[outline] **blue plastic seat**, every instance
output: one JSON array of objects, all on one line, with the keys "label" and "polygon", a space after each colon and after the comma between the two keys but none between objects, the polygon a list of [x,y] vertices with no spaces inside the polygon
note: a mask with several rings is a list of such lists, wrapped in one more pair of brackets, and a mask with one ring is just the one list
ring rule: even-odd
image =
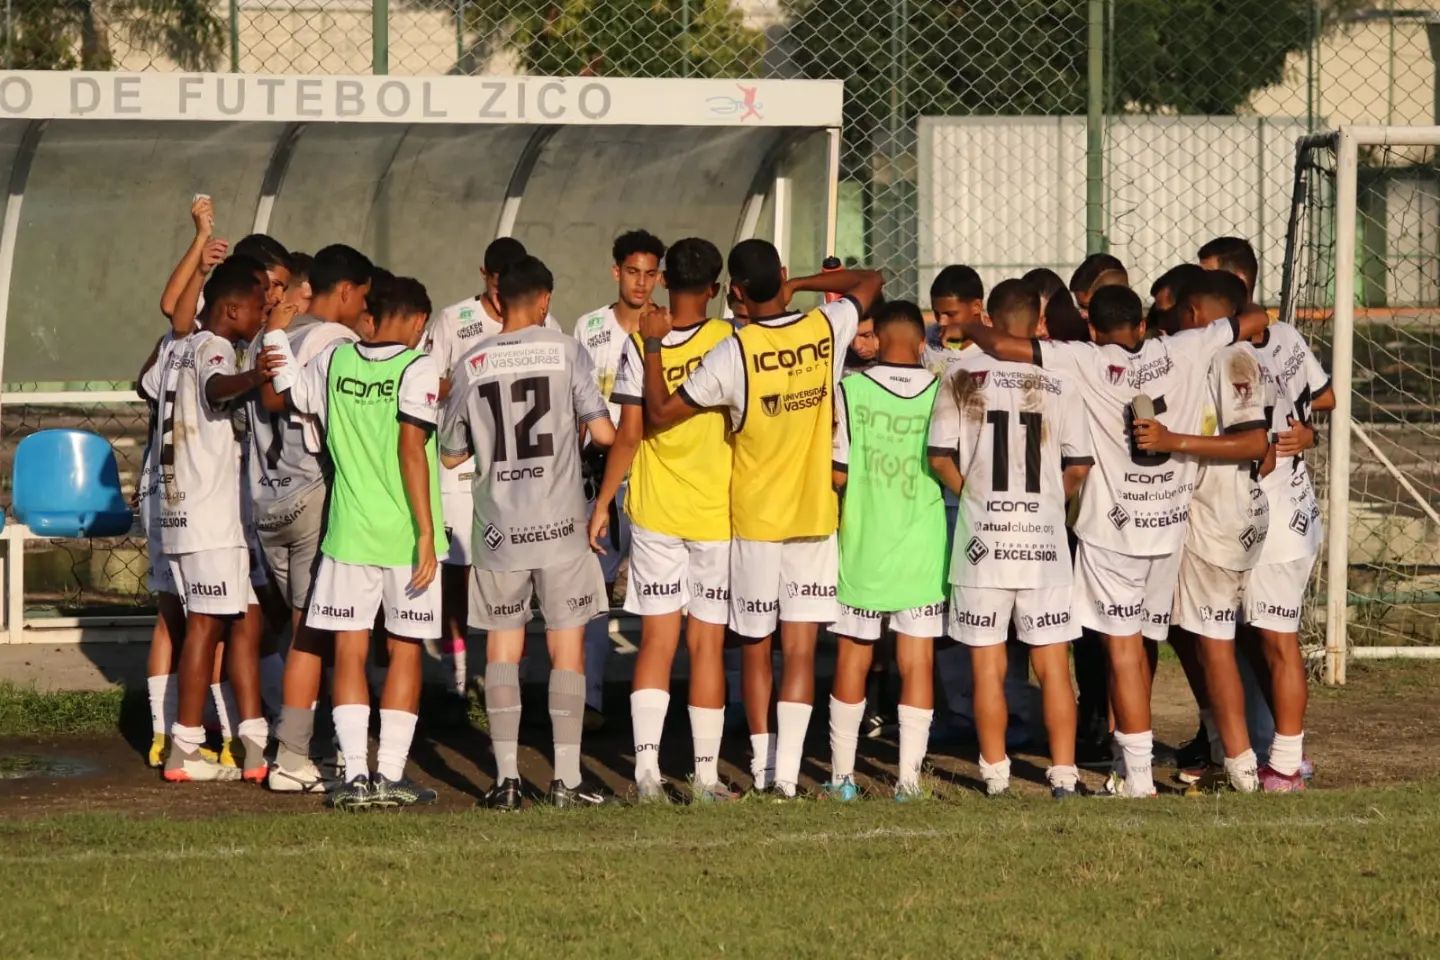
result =
[{"label": "blue plastic seat", "polygon": [[108,441],[90,432],[66,429],[43,430],[22,439],[15,451],[13,469],[12,510],[15,520],[26,525],[37,537],[74,538],[118,536],[130,531],[133,516],[120,488],[116,458]]}]

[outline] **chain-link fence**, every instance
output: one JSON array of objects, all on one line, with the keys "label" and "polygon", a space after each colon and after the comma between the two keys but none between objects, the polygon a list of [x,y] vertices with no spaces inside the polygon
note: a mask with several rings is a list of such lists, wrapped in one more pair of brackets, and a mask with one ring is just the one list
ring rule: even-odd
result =
[{"label": "chain-link fence", "polygon": [[1200,242],[1220,233],[1253,237],[1263,261],[1257,296],[1277,303],[1297,135],[1346,123],[1437,123],[1440,0],[1232,0],[1059,0],[391,0],[12,0],[5,5],[3,64],[14,69],[229,70],[257,73],[530,74],[684,77],[840,78],[846,85],[837,252],[843,259],[883,267],[893,296],[923,296],[933,272],[948,262],[972,262],[988,281],[1046,265],[1065,275],[1087,251],[1110,249],[1131,267],[1131,282],[1142,292],[1167,266],[1192,259]]}]

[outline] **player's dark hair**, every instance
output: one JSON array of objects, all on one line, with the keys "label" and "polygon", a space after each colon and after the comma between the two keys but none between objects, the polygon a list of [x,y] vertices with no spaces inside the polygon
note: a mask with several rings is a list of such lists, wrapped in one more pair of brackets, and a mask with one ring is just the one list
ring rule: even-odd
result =
[{"label": "player's dark hair", "polygon": [[1044,308],[1045,325],[1049,338],[1056,341],[1089,342],[1089,329],[1084,317],[1080,313],[1069,290],[1063,287],[1046,301]]},{"label": "player's dark hair", "polygon": [[871,310],[877,335],[888,326],[902,323],[911,325],[917,335],[923,340],[925,336],[925,325],[922,312],[918,304],[905,300],[888,300],[878,309]]},{"label": "player's dark hair", "polygon": [[265,286],[264,280],[265,266],[259,261],[246,255],[232,255],[216,266],[212,271],[203,288],[203,296],[207,310],[227,300],[242,298]]},{"label": "player's dark hair", "polygon": [[357,286],[362,285],[372,280],[376,270],[371,261],[363,254],[348,245],[333,244],[320,249],[314,256],[310,271],[310,281],[313,295],[318,296],[329,292],[342,282],[349,282]]},{"label": "player's dark hair", "polygon": [[370,286],[365,299],[365,309],[377,323],[380,316],[380,305],[383,301],[389,287],[396,279],[395,275],[387,269],[377,266],[373,266],[370,280]]},{"label": "player's dark hair", "polygon": [[540,294],[553,292],[554,284],[552,273],[545,264],[535,257],[528,255],[509,266],[500,274],[498,285],[498,295],[502,303],[507,305],[521,302],[532,298]]},{"label": "player's dark hair", "polygon": [[1131,288],[1116,285],[1099,288],[1092,296],[1089,307],[1089,322],[1097,332],[1106,333],[1137,327],[1143,318],[1143,307],[1139,296]]},{"label": "player's dark hair", "polygon": [[484,271],[493,276],[501,275],[506,268],[527,256],[528,252],[523,243],[512,237],[500,237],[492,241],[487,247],[484,253],[482,265]]},{"label": "player's dark hair", "polygon": [[1044,267],[1033,269],[1023,275],[1022,279],[1036,289],[1040,296],[1047,301],[1062,292],[1068,292],[1065,282],[1055,271]]},{"label": "player's dark hair", "polygon": [[646,230],[638,229],[620,234],[612,243],[612,257],[615,264],[620,265],[633,254],[647,254],[655,256],[658,261],[666,256],[666,247],[660,239]]},{"label": "player's dark hair", "polygon": [[257,233],[246,236],[237,242],[232,251],[233,255],[250,257],[262,264],[263,268],[267,270],[273,267],[289,267],[290,253],[280,242],[265,234]]},{"label": "player's dark hair", "polygon": [[1151,297],[1156,299],[1163,290],[1169,290],[1176,302],[1170,309],[1162,309],[1152,303],[1148,313],[1147,326],[1151,329],[1167,335],[1179,332],[1181,292],[1197,280],[1205,275],[1205,270],[1195,264],[1186,263],[1173,266],[1152,283],[1150,290]]},{"label": "player's dark hair", "polygon": [[292,285],[297,285],[303,281],[308,281],[313,264],[314,258],[307,253],[291,251],[288,260],[288,264]]},{"label": "player's dark hair", "polygon": [[692,293],[707,293],[717,281],[723,268],[723,260],[719,249],[711,242],[702,238],[688,237],[677,241],[665,252],[663,270],[667,287],[671,292]]},{"label": "player's dark hair", "polygon": [[367,300],[367,307],[378,324],[383,318],[416,314],[429,315],[433,308],[425,287],[415,278],[392,276],[376,286]]},{"label": "player's dark hair", "polygon": [[1107,270],[1125,270],[1124,264],[1116,257],[1107,253],[1095,253],[1087,256],[1073,272],[1068,285],[1072,293],[1088,292],[1100,275]]},{"label": "player's dark hair", "polygon": [[778,250],[770,242],[757,238],[740,241],[730,252],[727,261],[731,283],[740,287],[751,301],[759,303],[772,300],[780,295],[783,279],[783,270]]},{"label": "player's dark hair", "polygon": [[1205,300],[1213,301],[1222,307],[1226,316],[1237,317],[1249,300],[1246,284],[1234,274],[1224,270],[1203,271],[1176,292],[1177,303],[1195,303]]},{"label": "player's dark hair", "polygon": [[1247,239],[1233,236],[1222,236],[1209,241],[1200,248],[1197,259],[1204,260],[1214,258],[1221,269],[1238,273],[1244,277],[1247,289],[1253,288],[1258,276],[1258,259],[1253,246]]},{"label": "player's dark hair", "polygon": [[936,276],[930,287],[930,297],[932,302],[940,297],[954,297],[963,301],[983,300],[985,296],[984,284],[977,271],[967,265],[954,264],[945,267]]},{"label": "player's dark hair", "polygon": [[1040,293],[1034,286],[1021,279],[1007,279],[996,285],[987,301],[986,310],[994,323],[1013,334],[1016,327],[1033,331],[1038,323],[1040,314]]}]

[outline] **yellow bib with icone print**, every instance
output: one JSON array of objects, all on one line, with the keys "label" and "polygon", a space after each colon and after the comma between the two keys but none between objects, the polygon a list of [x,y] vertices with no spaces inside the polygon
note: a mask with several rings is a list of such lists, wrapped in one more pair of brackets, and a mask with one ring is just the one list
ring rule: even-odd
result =
[{"label": "yellow bib with icone print", "polygon": [[731,503],[733,533],[743,539],[770,542],[831,535],[837,530],[837,500],[832,484],[833,393],[834,336],[828,318],[818,309],[786,322],[770,325],[753,321],[737,332],[746,376],[746,405],[744,418],[735,436]]}]

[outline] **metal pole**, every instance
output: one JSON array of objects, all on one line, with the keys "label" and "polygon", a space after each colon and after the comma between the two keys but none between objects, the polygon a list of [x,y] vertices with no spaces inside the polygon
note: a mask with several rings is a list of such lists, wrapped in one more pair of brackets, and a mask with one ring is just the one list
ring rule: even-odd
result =
[{"label": "metal pole", "polygon": [[682,76],[688,77],[692,74],[691,62],[689,54],[689,38],[691,27],[691,15],[690,0],[682,0],[681,9],[680,51]]},{"label": "metal pole", "polygon": [[467,5],[466,0],[458,0],[456,16],[456,64],[460,64],[464,58],[465,21],[467,13]]},{"label": "metal pole", "polygon": [[376,75],[388,75],[388,0],[372,0],[372,73]]},{"label": "metal pole", "polygon": [[240,46],[239,35],[240,31],[239,16],[239,0],[229,0],[228,10],[229,34],[230,72],[240,72]]},{"label": "metal pole", "polygon": [[1336,170],[1335,256],[1335,298],[1333,318],[1332,373],[1335,407],[1330,416],[1328,549],[1326,566],[1327,596],[1325,679],[1327,684],[1344,684],[1346,679],[1348,592],[1348,560],[1350,479],[1351,391],[1353,348],[1358,194],[1358,145],[1353,130],[1343,127],[1338,134]]},{"label": "metal pole", "polygon": [[1088,254],[1103,252],[1105,248],[1104,193],[1104,0],[1088,0],[1086,194],[1086,245]]}]

